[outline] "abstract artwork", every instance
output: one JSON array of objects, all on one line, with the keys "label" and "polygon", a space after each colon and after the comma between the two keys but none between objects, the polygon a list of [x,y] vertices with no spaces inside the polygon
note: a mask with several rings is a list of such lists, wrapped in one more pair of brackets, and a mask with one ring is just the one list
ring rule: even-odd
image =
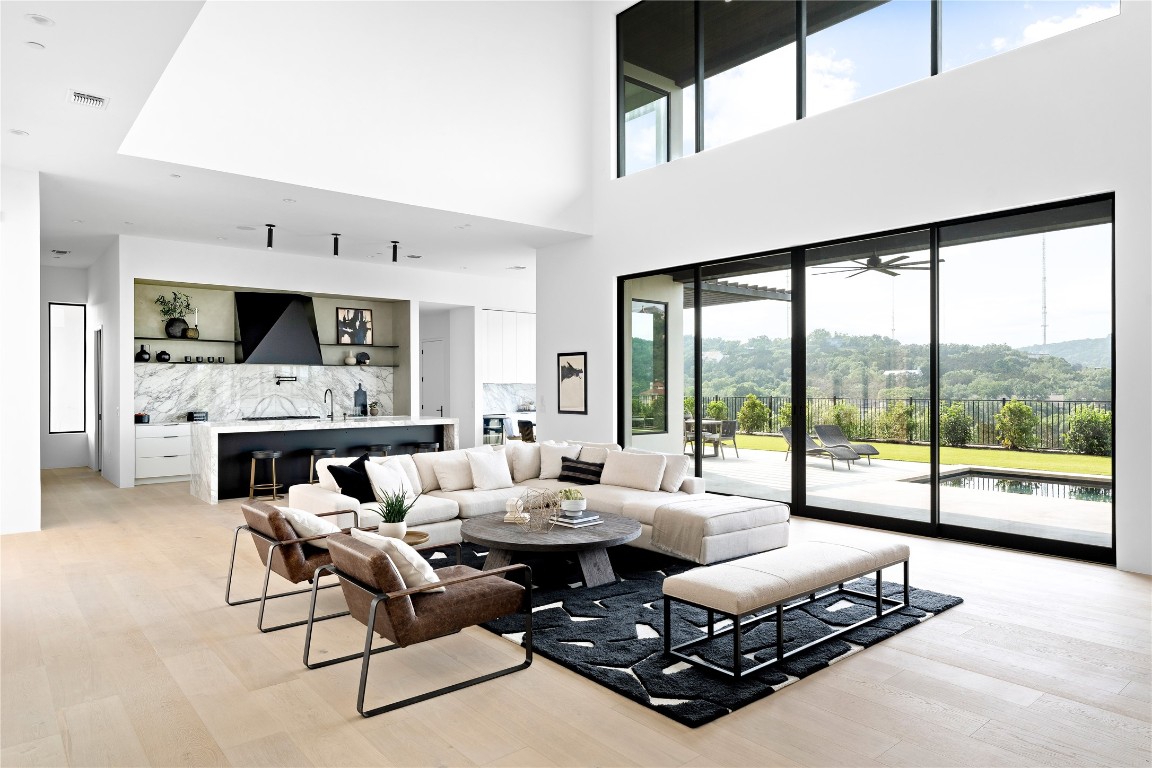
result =
[{"label": "abstract artwork", "polygon": [[558,413],[588,414],[587,405],[586,353],[558,353]]},{"label": "abstract artwork", "polygon": [[337,307],[336,312],[337,345],[373,345],[372,309],[344,308]]}]

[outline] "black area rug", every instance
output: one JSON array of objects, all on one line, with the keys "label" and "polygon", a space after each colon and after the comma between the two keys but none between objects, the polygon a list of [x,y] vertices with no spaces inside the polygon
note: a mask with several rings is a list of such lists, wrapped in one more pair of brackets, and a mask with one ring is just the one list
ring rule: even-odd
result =
[{"label": "black area rug", "polygon": [[[738,680],[663,656],[663,578],[698,566],[681,560],[627,546],[608,550],[620,582],[587,589],[581,585],[577,563],[554,555],[526,560],[532,567],[536,589],[534,595],[534,651],[640,704],[691,727],[699,727],[828,666],[832,661],[864,649],[961,603],[962,598],[912,588],[909,606]],[[866,598],[837,593],[785,613],[785,649],[799,647],[874,613],[874,603]],[[775,657],[775,620],[745,631],[741,641],[744,652],[759,661]],[[674,604],[675,644],[701,635],[707,619],[705,611]],[[728,665],[732,660],[731,634],[693,648],[703,659]],[[483,626],[516,642],[522,642],[523,617],[511,616]],[[480,568],[486,551],[469,544],[463,544],[463,564]],[[426,554],[437,568],[456,555],[454,548]],[[875,591],[873,579],[860,579],[850,585],[862,591]],[[900,599],[903,585],[885,582],[884,593]]]}]

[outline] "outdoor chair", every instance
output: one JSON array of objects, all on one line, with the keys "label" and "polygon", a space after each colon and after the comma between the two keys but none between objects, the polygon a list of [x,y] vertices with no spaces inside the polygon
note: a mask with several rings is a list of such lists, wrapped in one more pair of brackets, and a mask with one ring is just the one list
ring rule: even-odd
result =
[{"label": "outdoor chair", "polygon": [[[306,619],[265,628],[263,622],[266,602],[271,599],[309,593],[309,588],[269,595],[268,591],[271,573],[275,573],[292,583],[312,582],[318,568],[332,563],[328,551],[310,543],[327,535],[299,537],[277,507],[264,502],[254,502],[240,506],[247,524],[236,527],[226,585],[226,602],[230,607],[260,601],[256,627],[263,633],[304,625]],[[249,531],[265,570],[262,592],[257,597],[233,600],[230,595],[240,532]],[[350,510],[320,513],[319,517],[348,514]],[[348,615],[344,612],[319,617],[325,619]],[[328,588],[338,586],[333,583],[321,588]]]},{"label": "outdoor chair", "polygon": [[[824,455],[831,459],[833,471],[835,468],[835,460],[839,459],[846,462],[851,471],[851,462],[857,460],[861,457],[853,449],[842,446],[820,446],[809,436],[805,433],[804,438],[805,442],[804,451],[806,455],[817,456]],[[791,427],[781,427],[781,433],[789,447],[785,458],[787,461],[789,455],[793,450],[793,436]]]},{"label": "outdoor chair", "polygon": [[738,420],[722,420],[720,433],[714,436],[716,448],[719,450],[722,458],[724,458],[724,442],[731,441],[732,446],[736,452],[737,459],[740,456],[736,442],[736,435],[738,427]]},{"label": "outdoor chair", "polygon": [[814,428],[817,436],[823,446],[829,447],[834,446],[847,447],[853,450],[858,454],[867,458],[869,466],[871,455],[879,455],[879,451],[872,445],[865,443],[851,443],[839,425],[816,425]]},{"label": "outdoor chair", "polygon": [[520,435],[523,442],[530,443],[536,441],[535,430],[535,423],[529,420],[518,420],[517,424]]},{"label": "outdoor chair", "polygon": [[[696,433],[694,421],[686,421],[684,428],[684,444],[685,448],[684,453],[690,456],[695,450]],[[705,431],[702,435],[704,446],[712,445],[712,453],[702,455],[714,457],[719,456],[719,446],[718,435],[714,433],[710,433]]]},{"label": "outdoor chair", "polygon": [[[388,554],[347,534],[332,534],[328,539],[332,563],[319,569],[314,580],[303,657],[306,668],[315,669],[358,658],[362,660],[356,710],[366,718],[426,700],[526,668],[531,665],[533,653],[532,616],[532,571],[526,564],[514,564],[485,571],[459,565],[435,569],[439,581],[408,589]],[[487,622],[520,612],[525,616],[524,660],[513,666],[367,710],[364,705],[371,655],[454,634],[464,628]],[[337,575],[352,616],[366,627],[364,651],[318,662],[309,660],[318,582],[321,570]],[[390,645],[372,648],[375,633],[390,641]],[[518,571],[524,583],[505,579],[506,574]],[[443,587],[444,592],[428,592]]]}]

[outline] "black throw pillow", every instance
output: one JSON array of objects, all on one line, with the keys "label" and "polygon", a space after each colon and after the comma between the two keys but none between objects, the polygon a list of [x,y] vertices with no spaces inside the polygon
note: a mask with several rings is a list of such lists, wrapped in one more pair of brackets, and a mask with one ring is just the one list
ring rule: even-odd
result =
[{"label": "black throw pillow", "polygon": [[340,488],[342,494],[355,498],[362,503],[377,501],[365,468],[365,462],[369,459],[366,453],[348,466],[336,465],[329,465],[328,469],[336,483]]},{"label": "black throw pillow", "polygon": [[604,463],[599,463],[583,461],[573,458],[561,457],[562,466],[561,471],[557,479],[561,482],[567,482],[580,485],[599,484],[604,467]]}]

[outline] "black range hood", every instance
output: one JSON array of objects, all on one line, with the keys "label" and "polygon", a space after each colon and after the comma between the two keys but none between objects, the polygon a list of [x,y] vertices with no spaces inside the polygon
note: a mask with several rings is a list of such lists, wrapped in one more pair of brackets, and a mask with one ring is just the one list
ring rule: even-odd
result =
[{"label": "black range hood", "polygon": [[304,295],[280,293],[235,292],[237,326],[245,364],[280,364],[319,365],[323,364],[318,338],[316,319],[312,298]]}]

